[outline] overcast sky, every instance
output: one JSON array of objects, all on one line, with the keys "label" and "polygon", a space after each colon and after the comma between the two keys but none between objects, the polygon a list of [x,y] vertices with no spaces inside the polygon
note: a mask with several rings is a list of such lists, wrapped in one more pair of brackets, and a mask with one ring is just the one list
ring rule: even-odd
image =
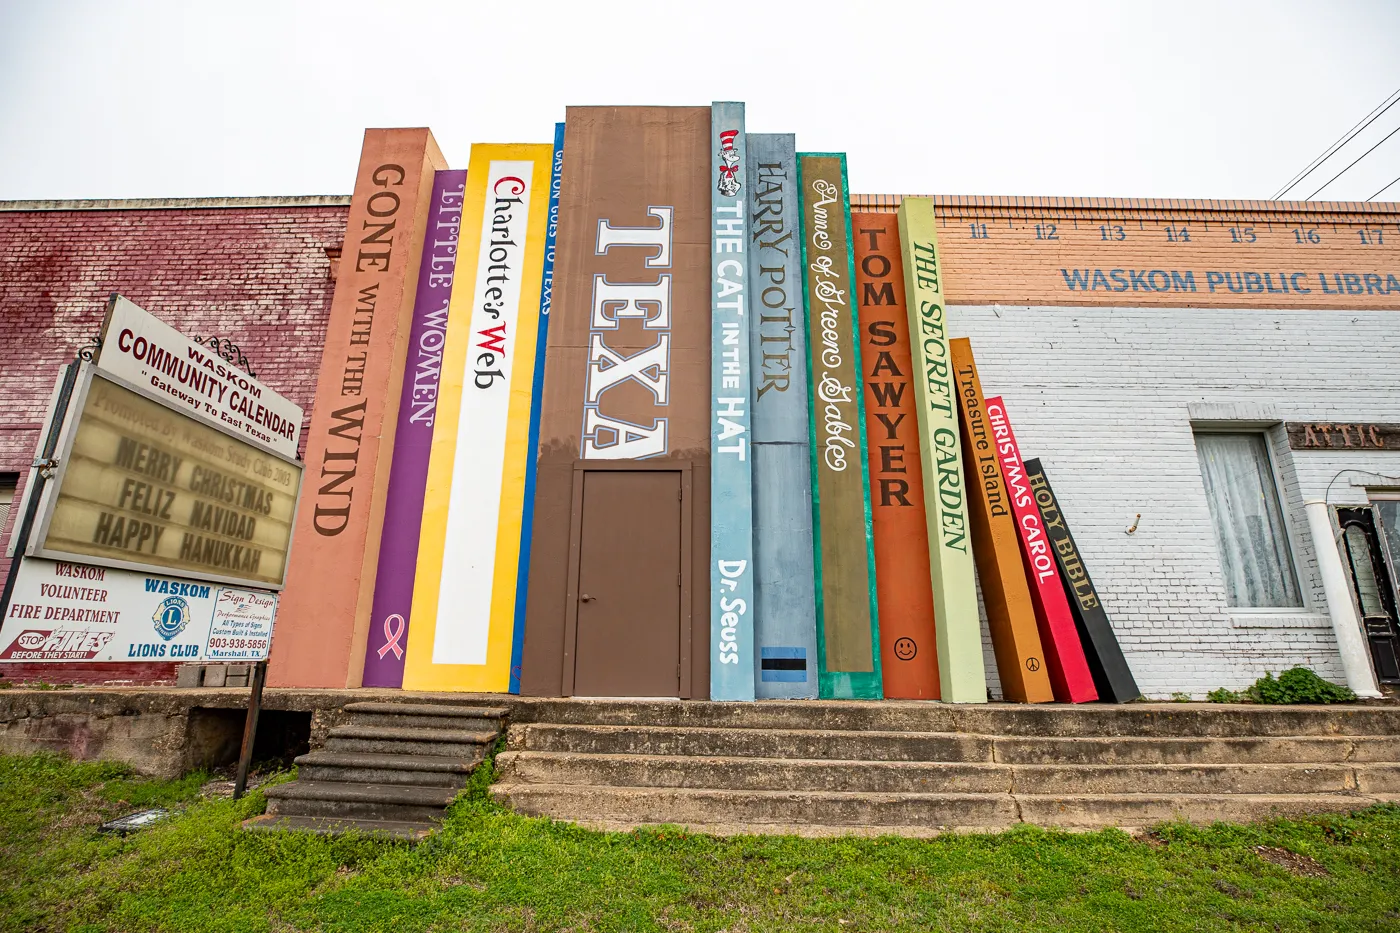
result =
[{"label": "overcast sky", "polygon": [[[852,187],[856,192],[1088,196],[1267,198],[1400,85],[1400,1],[1227,2],[928,2],[722,0],[700,3],[502,0],[486,3],[340,2],[156,0],[0,0],[0,199],[279,195],[349,193],[365,126],[430,126],[453,167],[465,167],[471,143],[548,141],[567,104],[702,104],[725,99],[746,101],[749,131],[796,131],[799,149],[848,151]],[[1399,133],[1318,197],[1362,200],[1400,173]],[[1400,123],[1399,104],[1296,194],[1302,198]],[[1383,199],[1400,200],[1398,184]]]}]

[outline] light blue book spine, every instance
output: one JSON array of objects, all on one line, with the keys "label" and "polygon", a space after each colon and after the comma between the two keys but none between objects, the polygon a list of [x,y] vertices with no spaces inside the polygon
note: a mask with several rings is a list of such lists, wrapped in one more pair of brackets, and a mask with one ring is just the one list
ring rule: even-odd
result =
[{"label": "light blue book spine", "polygon": [[755,700],[754,661],[754,584],[751,408],[747,213],[747,174],[743,103],[719,102],[712,106],[712,155],[711,170],[712,228],[711,531],[710,591],[711,609],[711,700]]},{"label": "light blue book spine", "polygon": [[756,694],[763,698],[817,698],[818,692],[807,365],[807,339],[803,321],[801,251],[795,137],[791,134],[750,134],[748,140],[748,223],[751,365],[753,394],[752,441],[755,618],[756,651],[753,666]]}]

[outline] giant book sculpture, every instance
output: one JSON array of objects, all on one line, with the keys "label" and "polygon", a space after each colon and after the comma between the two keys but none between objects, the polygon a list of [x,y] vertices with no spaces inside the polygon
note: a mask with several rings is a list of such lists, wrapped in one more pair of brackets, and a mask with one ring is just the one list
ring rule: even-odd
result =
[{"label": "giant book sculpture", "polygon": [[711,429],[710,696],[712,700],[754,700],[755,690],[753,644],[754,575],[749,334],[748,329],[750,297],[745,257],[748,210],[744,189],[747,181],[747,152],[743,103],[719,102],[712,104],[711,133]]},{"label": "giant book sculpture", "polygon": [[807,341],[802,308],[800,232],[795,137],[791,134],[749,134],[748,139],[749,266],[752,393],[752,452],[756,671],[754,675],[756,696],[767,698],[817,698],[818,690],[813,554]]},{"label": "giant book sculpture", "polygon": [[939,698],[938,664],[916,405],[911,380],[913,368],[896,216],[890,213],[854,213],[852,217],[856,272],[855,293],[860,325],[873,526],[880,625],[884,696],[897,698],[932,699]]},{"label": "giant book sculpture", "polygon": [[985,408],[985,401],[969,339],[960,338],[950,341],[951,361],[960,405],[964,464],[968,482],[973,551],[1004,697],[1019,702],[1048,702],[1054,699],[1019,548],[1017,532]]},{"label": "giant book sculpture", "polygon": [[1141,695],[1055,496],[1039,459],[1025,461],[1026,474],[1054,549],[1057,563],[1100,698],[1119,703],[1130,702]]},{"label": "giant book sculpture", "polygon": [[986,409],[1016,524],[1032,600],[1055,698],[1062,702],[1086,702],[1096,700],[1098,696],[1063,587],[1051,546],[1025,472],[1016,438],[1010,424],[1002,397],[986,399]]},{"label": "giant book sculpture", "polygon": [[801,198],[804,302],[810,349],[812,491],[821,697],[838,698],[880,698],[882,692],[874,561],[871,524],[859,343],[856,338],[856,313],[851,298],[854,277],[849,235],[850,221],[845,154],[800,153],[798,157]]},{"label": "giant book sculpture", "polygon": [[907,198],[901,201],[897,216],[904,271],[923,482],[925,517],[930,558],[929,568],[935,608],[935,623],[941,699],[953,702],[982,703],[987,697],[966,491],[953,383],[933,203],[927,198]]}]

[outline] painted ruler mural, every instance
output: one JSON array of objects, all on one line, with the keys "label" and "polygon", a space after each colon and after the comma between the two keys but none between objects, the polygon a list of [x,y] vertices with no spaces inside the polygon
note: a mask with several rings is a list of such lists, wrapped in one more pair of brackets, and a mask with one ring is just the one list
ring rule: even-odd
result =
[{"label": "painted ruler mural", "polygon": [[1056,700],[1063,702],[1086,702],[1096,700],[1098,696],[1065,594],[1050,542],[1026,475],[1019,448],[1002,397],[986,398],[985,407],[1015,523],[1048,671]]},{"label": "painted ruler mural", "polygon": [[[1353,310],[1400,309],[1400,232],[1385,204],[1353,203],[1152,199],[940,196],[936,198],[945,273],[955,305],[1011,304],[1050,307],[1083,306],[1282,308]],[[892,209],[900,196],[874,195],[855,197],[857,210],[863,202]]]},{"label": "painted ruler mural", "polygon": [[754,576],[750,380],[749,313],[750,298],[745,257],[747,208],[745,193],[748,172],[743,103],[717,102],[712,107],[711,319],[712,323],[711,383],[711,551],[710,572],[711,700],[753,700],[755,696],[753,641]]},{"label": "painted ruler mural", "polygon": [[951,364],[960,407],[965,476],[969,485],[968,499],[973,552],[1004,697],[1017,702],[1049,702],[1054,698],[1038,632],[1008,496],[986,415],[984,397],[969,339],[959,338],[950,341]]},{"label": "painted ruler mural", "polygon": [[363,686],[396,687],[402,686],[424,500],[434,428],[441,368],[458,247],[467,173],[463,169],[436,172],[424,249],[420,268],[402,387],[374,596],[374,605],[364,662]]},{"label": "painted ruler mural", "polygon": [[749,252],[751,366],[753,391],[753,487],[755,571],[756,695],[767,698],[816,698],[818,693],[808,405],[807,340],[801,304],[801,249],[795,140],[792,134],[749,134],[748,143],[750,231]]},{"label": "painted ruler mural", "polygon": [[864,423],[864,403],[860,385],[861,366],[853,292],[854,272],[850,243],[850,213],[844,154],[798,153],[802,213],[802,245],[804,302],[810,351],[812,497],[821,697],[878,698],[882,695],[877,600]]},{"label": "painted ruler mural", "polygon": [[896,217],[890,213],[852,213],[852,233],[855,261],[855,293],[860,327],[872,515],[880,625],[880,644],[884,696],[917,699],[939,698],[938,665],[917,413],[911,378],[913,367]]},{"label": "painted ruler mural", "polygon": [[516,613],[516,592],[527,459],[535,454],[527,449],[553,149],[550,145],[477,145],[472,146],[460,243],[461,257],[450,306],[434,438],[429,468],[412,613],[419,627],[408,647],[404,678],[405,688],[506,691],[509,686]]},{"label": "painted ruler mural", "polygon": [[1026,475],[1042,517],[1043,524],[1052,542],[1056,560],[1100,699],[1121,703],[1130,702],[1141,695],[1098,595],[1039,459],[1025,460]]},{"label": "painted ruler mural", "polygon": [[930,200],[910,198],[901,202],[897,216],[904,271],[923,477],[925,518],[928,534],[941,698],[953,702],[985,703],[987,695],[975,585],[971,535],[945,313],[934,210]]}]

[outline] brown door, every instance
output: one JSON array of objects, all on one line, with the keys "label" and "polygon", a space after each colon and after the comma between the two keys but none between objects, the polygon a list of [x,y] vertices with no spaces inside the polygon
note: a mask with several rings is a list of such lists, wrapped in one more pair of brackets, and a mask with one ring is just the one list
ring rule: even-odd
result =
[{"label": "brown door", "polygon": [[584,471],[579,557],[574,696],[680,696],[682,512],[680,472],[653,470]]}]

